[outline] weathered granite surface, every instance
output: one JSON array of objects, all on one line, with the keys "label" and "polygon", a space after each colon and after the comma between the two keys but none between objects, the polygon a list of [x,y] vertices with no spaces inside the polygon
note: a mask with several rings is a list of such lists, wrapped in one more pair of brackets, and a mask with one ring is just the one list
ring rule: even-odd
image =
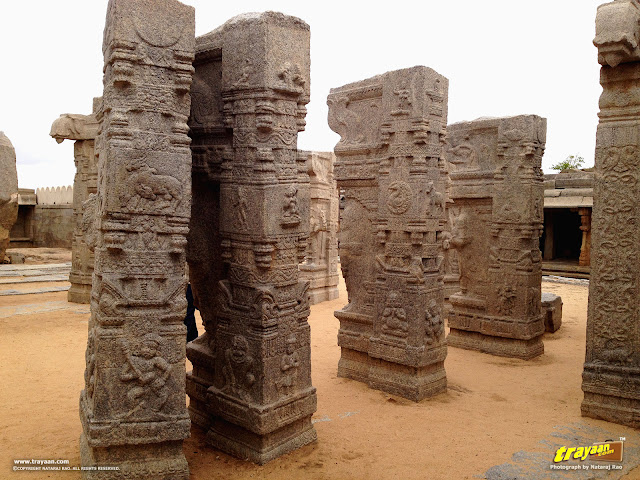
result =
[{"label": "weathered granite surface", "polygon": [[555,332],[562,326],[562,308],[563,304],[561,296],[546,292],[542,292],[541,299],[541,305],[543,314],[545,318],[545,331],[551,333]]},{"label": "weathered granite surface", "polygon": [[640,26],[640,3],[636,0],[618,0],[598,7],[594,44],[598,49],[598,61],[602,65],[600,79],[603,90],[599,100],[600,112],[596,141],[594,199],[592,219],[591,264],[586,349],[582,388],[584,392],[582,415],[640,428],[640,305],[637,292],[640,275],[639,215],[638,188],[640,165]]},{"label": "weathered granite surface", "polygon": [[306,163],[310,181],[309,195],[310,199],[310,231],[307,254],[304,261],[300,266],[301,278],[310,281],[309,291],[311,304],[317,303],[338,298],[338,288],[339,276],[337,267],[338,259],[338,241],[337,236],[339,216],[339,199],[337,186],[333,172],[335,160],[335,155],[331,152],[313,152],[299,151],[298,155],[302,157]]},{"label": "weathered granite surface", "polygon": [[81,457],[83,466],[118,466],[118,471],[83,471],[84,478],[116,479],[188,479],[189,473],[181,442],[190,435],[190,423],[185,400],[185,327],[182,322],[186,308],[185,249],[190,214],[191,156],[187,122],[189,113],[195,39],[194,9],[173,0],[109,0],[103,46],[105,65],[103,103],[95,115],[101,127],[95,144],[98,157],[98,194],[89,196],[83,217],[86,223],[95,225],[94,233],[85,237],[89,245],[95,244],[95,261],[86,360],[85,387],[80,396],[80,415],[82,423]]},{"label": "weathered granite surface", "polygon": [[74,147],[74,160],[76,168],[73,189],[73,209],[75,224],[72,243],[72,268],[69,278],[71,286],[68,292],[68,301],[78,303],[90,303],[92,278],[94,266],[94,257],[87,245],[82,232],[82,206],[90,194],[97,192],[97,177],[98,173],[97,158],[95,154],[95,138],[98,132],[98,122],[95,115],[95,111],[100,107],[101,98],[95,98],[94,102],[94,114],[88,115],[64,114],[54,121],[49,135],[59,143],[66,139],[75,140]]},{"label": "weathered granite surface", "polygon": [[305,158],[297,155],[297,133],[303,130],[310,90],[309,27],[303,20],[273,12],[239,15],[207,35],[198,36],[190,122],[193,158],[193,202],[188,247],[189,273],[195,300],[203,319],[206,332],[187,346],[187,354],[194,367],[187,377],[187,392],[190,397],[189,411],[193,422],[207,431],[207,440],[217,448],[235,456],[262,464],[317,439],[310,419],[316,408],[316,395],[311,376],[308,282],[300,278],[299,267],[307,250],[309,231],[309,179]]},{"label": "weathered granite surface", "polygon": [[11,230],[17,218],[18,212],[18,183],[16,165],[16,157],[14,148],[10,141],[4,133],[0,131],[0,264],[4,262],[5,256],[5,252],[9,244]]},{"label": "weathered granite surface", "polygon": [[452,228],[450,245],[457,250],[461,291],[448,297],[452,307],[448,318],[450,330],[448,345],[487,352],[496,355],[530,359],[543,353],[542,335],[545,329],[541,308],[541,258],[539,240],[543,219],[543,184],[541,166],[546,134],[546,120],[533,114],[503,118],[486,118],[447,126],[448,139],[447,156],[451,181],[451,204],[449,211]]},{"label": "weathered granite surface", "polygon": [[331,90],[329,97],[329,126],[342,137],[335,148],[336,160],[335,173],[339,188],[344,189],[345,205],[340,222],[340,255],[342,271],[347,285],[349,304],[334,314],[340,321],[338,341],[342,351],[337,375],[365,382],[372,387],[417,401],[444,391],[446,387],[444,361],[447,352],[444,334],[443,307],[443,268],[445,232],[446,172],[443,151],[447,113],[448,80],[430,68],[414,67],[388,73]]}]

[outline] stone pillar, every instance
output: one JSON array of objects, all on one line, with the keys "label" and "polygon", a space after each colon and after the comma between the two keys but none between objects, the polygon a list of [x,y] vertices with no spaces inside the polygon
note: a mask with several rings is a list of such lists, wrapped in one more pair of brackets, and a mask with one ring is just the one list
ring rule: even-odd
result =
[{"label": "stone pillar", "polygon": [[339,208],[338,190],[333,173],[335,155],[330,152],[311,152],[299,151],[298,154],[306,163],[310,181],[310,235],[306,259],[300,266],[301,277],[310,282],[310,302],[313,304],[338,298],[338,288],[339,276],[337,268],[338,256],[338,243],[337,239]]},{"label": "stone pillar", "polygon": [[188,251],[189,272],[196,303],[203,317],[206,333],[188,345],[188,356],[194,366],[186,381],[192,422],[208,430],[207,439],[213,446],[230,454],[262,464],[317,439],[310,419],[316,408],[316,394],[311,379],[308,281],[300,279],[298,267],[306,252],[309,227],[309,182],[305,158],[297,156],[297,133],[304,129],[309,92],[309,26],[299,19],[273,12],[237,16],[216,30],[197,39],[191,120],[194,191]]},{"label": "stone pillar", "polygon": [[637,220],[640,210],[637,193],[640,167],[640,47],[636,41],[640,36],[640,1],[619,0],[598,7],[595,44],[598,48],[598,61],[602,65],[600,80],[603,90],[600,99],[600,120],[596,137],[594,203],[592,217],[592,248],[585,362],[582,387],[584,394],[582,415],[640,428],[640,307],[637,290],[640,282],[640,246],[638,242],[640,227]]},{"label": "stone pillar", "polygon": [[340,258],[349,297],[349,304],[334,314],[340,321],[338,340],[341,350],[338,375],[367,383],[371,387],[418,401],[446,390],[444,363],[447,351],[444,336],[443,311],[444,292],[443,279],[443,234],[445,230],[446,172],[442,149],[446,127],[448,80],[427,67],[414,67],[388,73],[332,90],[328,98],[330,127],[342,137],[335,149],[337,160],[335,170],[338,186],[345,191],[345,206],[340,222]]},{"label": "stone pillar", "polygon": [[18,183],[16,165],[16,158],[15,151],[11,142],[1,130],[0,132],[0,264],[4,263],[6,249],[8,248],[10,240],[10,233],[13,226],[17,219],[18,213]]},{"label": "stone pillar", "polygon": [[84,389],[80,398],[80,415],[83,427],[81,439],[81,458],[84,466],[104,465],[119,466],[119,471],[83,471],[85,478],[187,479],[189,474],[181,443],[190,435],[190,423],[185,400],[185,328],[182,324],[186,307],[185,249],[190,213],[190,182],[191,162],[187,122],[190,106],[189,91],[192,77],[195,35],[194,9],[173,0],[109,0],[104,35],[104,101],[96,116],[101,125],[95,146],[98,157],[98,195],[89,197],[95,208],[97,234]]},{"label": "stone pillar", "polygon": [[95,140],[98,130],[98,124],[95,114],[101,99],[94,99],[94,115],[62,114],[52,125],[50,134],[59,144],[66,139],[75,140],[74,147],[74,159],[76,168],[73,189],[74,230],[72,244],[72,266],[69,278],[71,286],[68,292],[68,301],[76,303],[90,303],[94,256],[87,244],[82,230],[83,204],[88,198],[90,194],[97,192],[97,160],[95,154]]},{"label": "stone pillar", "polygon": [[555,259],[555,236],[554,229],[556,216],[554,210],[556,209],[548,209],[546,213],[547,214],[543,214],[544,230],[544,245],[543,260],[548,261]]},{"label": "stone pillar", "polygon": [[580,229],[582,232],[582,239],[579,260],[579,266],[590,266],[590,255],[591,233],[591,208],[579,208],[578,211],[581,218],[581,224]]},{"label": "stone pillar", "polygon": [[533,115],[485,119],[448,125],[449,144],[447,154],[452,184],[451,195],[452,245],[457,249],[460,272],[460,291],[449,298],[453,308],[449,316],[449,345],[504,356],[530,359],[543,353],[542,336],[545,330],[541,307],[541,256],[539,240],[543,219],[543,182],[541,162],[545,144],[546,120]]}]

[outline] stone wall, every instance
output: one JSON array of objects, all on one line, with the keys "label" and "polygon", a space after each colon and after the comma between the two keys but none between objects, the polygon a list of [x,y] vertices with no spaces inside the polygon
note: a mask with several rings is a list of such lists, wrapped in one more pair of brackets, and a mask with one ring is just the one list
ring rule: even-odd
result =
[{"label": "stone wall", "polygon": [[38,205],[35,206],[33,217],[33,246],[38,247],[61,248],[71,248],[72,244],[74,227],[75,227],[73,205],[69,204],[63,205]]}]

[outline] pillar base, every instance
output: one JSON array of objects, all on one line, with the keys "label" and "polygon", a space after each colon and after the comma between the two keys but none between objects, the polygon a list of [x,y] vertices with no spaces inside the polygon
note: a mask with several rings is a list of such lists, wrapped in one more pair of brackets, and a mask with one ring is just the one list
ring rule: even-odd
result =
[{"label": "pillar base", "polygon": [[582,389],[584,393],[584,399],[581,406],[582,416],[594,418],[635,428],[640,428],[640,368],[630,368],[618,365],[586,363],[584,367]]},{"label": "pillar base", "polygon": [[339,296],[339,292],[337,286],[333,287],[323,287],[315,289],[311,289],[309,292],[310,296],[310,304],[313,305],[326,301],[337,299]]},{"label": "pillar base", "polygon": [[367,353],[354,350],[342,347],[341,350],[341,355],[338,366],[338,371],[337,376],[354,380],[359,381],[364,383],[368,383],[369,373],[369,357]]},{"label": "pillar base", "polygon": [[207,434],[208,443],[214,447],[237,458],[244,459],[262,465],[276,458],[317,440],[317,434],[311,422],[311,415],[289,424],[280,429],[265,435],[257,434],[237,425],[231,423],[219,418],[215,418]]},{"label": "pillar base", "polygon": [[338,377],[347,378],[365,383],[371,388],[403,397],[416,402],[445,392],[447,385],[446,374],[443,361],[420,367],[408,366],[371,357],[366,353],[343,348],[338,367]]},{"label": "pillar base", "polygon": [[78,284],[72,283],[67,296],[68,302],[83,304],[90,304],[92,284]]},{"label": "pillar base", "polygon": [[182,448],[182,441],[174,441],[155,444],[133,445],[121,445],[105,447],[90,447],[84,432],[80,438],[81,465],[83,469],[82,478],[86,480],[122,480],[126,479],[155,480],[189,480],[189,470]]},{"label": "pillar base", "polygon": [[486,335],[478,332],[468,331],[451,328],[450,332],[447,338],[447,342],[449,346],[471,350],[475,350],[497,356],[517,358],[527,360],[532,359],[544,353],[544,347],[541,335],[528,340],[524,340]]},{"label": "pillar base", "polygon": [[406,398],[415,402],[446,392],[447,382],[443,361],[423,367],[417,368],[389,362],[380,359],[372,358],[368,382],[370,387],[379,390]]}]

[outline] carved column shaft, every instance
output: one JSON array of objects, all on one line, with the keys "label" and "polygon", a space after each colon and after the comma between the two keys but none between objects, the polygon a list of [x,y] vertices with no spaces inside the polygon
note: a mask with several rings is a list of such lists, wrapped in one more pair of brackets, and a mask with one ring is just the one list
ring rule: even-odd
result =
[{"label": "carved column shaft", "polygon": [[337,239],[339,208],[338,190],[333,172],[335,155],[329,152],[311,152],[299,151],[298,154],[305,160],[310,178],[309,194],[310,198],[310,236],[305,261],[300,265],[301,277],[310,282],[310,296],[311,304],[334,299],[338,297],[338,288],[339,276],[337,268],[338,252],[338,243]]},{"label": "carved column shaft", "polygon": [[389,73],[331,90],[329,97],[329,126],[342,137],[335,148],[337,185],[345,190],[345,208],[340,223],[340,257],[350,303],[335,314],[340,321],[338,340],[342,352],[337,375],[368,383],[372,387],[417,401],[446,390],[446,376],[443,363],[446,356],[443,317],[443,234],[445,230],[446,176],[442,151],[447,111],[448,80],[427,67],[415,67]]},{"label": "carved column shaft", "polygon": [[84,471],[85,478],[187,479],[189,474],[181,442],[190,435],[190,424],[185,401],[185,328],[182,322],[186,306],[184,269],[186,236],[190,214],[190,183],[191,159],[187,122],[190,106],[189,91],[193,69],[194,41],[194,9],[173,0],[111,0],[108,5],[103,48],[105,62],[103,103],[96,116],[101,126],[95,143],[98,154],[98,196],[94,198],[97,236],[88,341],[86,355],[85,387],[80,397],[80,415],[82,422],[81,453],[83,466],[108,465],[121,467],[119,471]]},{"label": "carved column shaft", "polygon": [[545,144],[546,120],[533,115],[493,119],[483,119],[448,126],[449,144],[447,154],[452,184],[450,213],[453,226],[451,244],[457,250],[460,270],[460,291],[449,298],[453,308],[449,316],[450,333],[448,340],[450,345],[499,355],[529,359],[543,353],[544,322],[540,309],[541,287],[541,255],[538,244],[543,220],[543,188],[541,160]]},{"label": "carved column shaft", "polygon": [[53,123],[50,134],[59,144],[66,139],[74,140],[74,161],[76,169],[73,190],[73,204],[75,225],[72,243],[72,266],[69,278],[71,286],[68,292],[68,301],[78,303],[90,303],[92,279],[94,264],[94,255],[87,244],[82,224],[84,202],[88,200],[90,194],[97,192],[97,158],[95,152],[95,138],[98,132],[98,122],[95,116],[96,111],[102,99],[94,99],[94,113],[90,115],[63,114]]},{"label": "carved column shaft", "polygon": [[590,266],[590,254],[591,232],[591,208],[580,208],[579,212],[581,219],[581,223],[580,230],[582,231],[581,250],[580,248],[579,265],[582,266]]},{"label": "carved column shaft", "polygon": [[640,36],[640,3],[636,1],[619,0],[598,7],[595,44],[598,48],[598,59],[602,66],[600,80],[603,90],[599,101],[600,109],[596,142],[595,167],[594,203],[592,215],[592,247],[586,349],[582,388],[584,392],[582,415],[640,428],[640,306],[637,292],[640,279],[640,248],[638,243],[640,206],[638,202],[638,184],[640,180],[640,49],[638,43]]},{"label": "carved column shaft", "polygon": [[233,455],[262,464],[317,438],[310,418],[316,408],[316,394],[311,382],[308,282],[299,278],[298,266],[306,252],[309,224],[309,193],[305,159],[297,156],[297,133],[304,128],[305,106],[309,99],[309,27],[299,19],[272,12],[236,17],[211,33],[198,38],[192,115],[194,200],[192,230],[189,240],[190,279],[204,319],[206,333],[187,347],[194,369],[188,378],[188,391],[193,401],[190,410],[194,422],[208,430],[207,437],[212,445]]}]

